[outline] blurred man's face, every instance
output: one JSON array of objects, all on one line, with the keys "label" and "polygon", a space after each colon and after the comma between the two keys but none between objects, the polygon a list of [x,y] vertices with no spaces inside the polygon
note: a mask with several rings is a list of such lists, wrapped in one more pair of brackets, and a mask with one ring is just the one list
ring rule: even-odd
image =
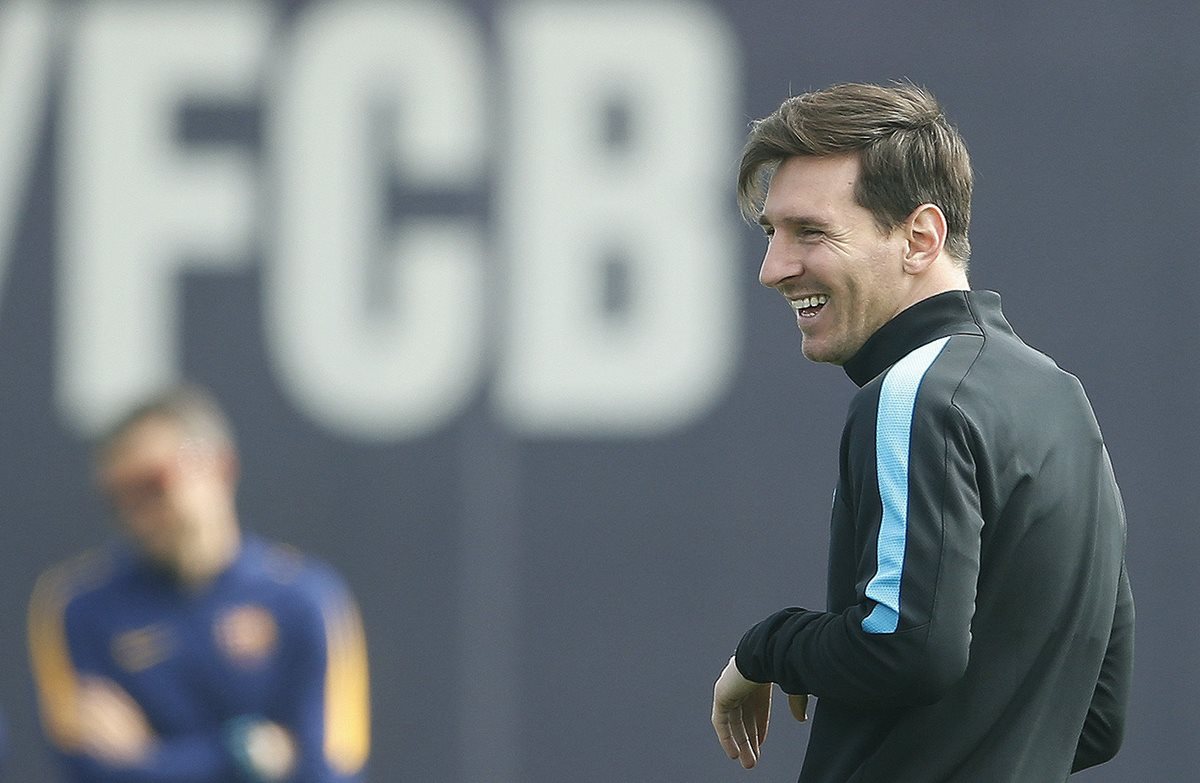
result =
[{"label": "blurred man's face", "polygon": [[100,486],[115,508],[123,530],[147,557],[174,570],[218,531],[232,502],[233,484],[230,455],[208,443],[187,438],[176,423],[165,418],[151,417],[132,425],[102,456],[99,473]]}]

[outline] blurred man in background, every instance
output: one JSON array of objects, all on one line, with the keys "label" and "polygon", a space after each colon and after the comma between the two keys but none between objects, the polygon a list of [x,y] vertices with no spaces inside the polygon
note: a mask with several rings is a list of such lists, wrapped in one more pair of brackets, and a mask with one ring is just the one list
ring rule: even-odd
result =
[{"label": "blurred man in background", "polygon": [[[851,83],[791,98],[752,129],[739,169],[739,200],[769,237],[759,281],[783,294],[801,333],[802,352],[810,360],[840,365],[858,388],[843,432],[830,538],[827,610],[784,609],[747,630],[714,687],[712,721],[722,748],[748,768],[756,764],[766,732],[773,682],[781,685],[797,718],[805,718],[809,694],[819,696],[800,781],[878,783],[1055,781],[1113,757],[1121,743],[1132,667],[1133,601],[1125,569],[1125,522],[1122,501],[1095,416],[1079,382],[1015,335],[994,292],[970,290],[967,279],[972,173],[966,147],[930,93],[909,84],[887,87]],[[792,426],[804,431],[802,412]]]},{"label": "blurred man in background", "polygon": [[239,462],[227,418],[207,393],[195,387],[178,387],[153,398],[124,417],[98,444],[98,482],[115,509],[124,541],[51,569],[39,579],[30,606],[30,649],[44,732],[72,781],[138,783],[242,781],[360,781],[368,752],[369,717],[366,652],[358,610],[343,581],[327,566],[285,547],[242,533],[234,504]]}]

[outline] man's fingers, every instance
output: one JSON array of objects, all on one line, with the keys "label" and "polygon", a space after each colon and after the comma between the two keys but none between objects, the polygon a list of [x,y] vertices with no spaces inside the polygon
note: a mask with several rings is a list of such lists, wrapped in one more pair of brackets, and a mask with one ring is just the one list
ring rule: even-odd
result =
[{"label": "man's fingers", "polygon": [[759,749],[764,742],[767,735],[771,708],[771,689],[769,685],[759,690],[754,707],[754,713],[757,741],[756,753],[760,753]]},{"label": "man's fingers", "polygon": [[809,697],[806,693],[801,695],[788,695],[788,704],[790,712],[797,721],[804,722],[808,720],[808,703]]},{"label": "man's fingers", "polygon": [[770,705],[770,685],[752,682],[743,677],[737,669],[735,660],[732,656],[714,685],[712,722],[722,747],[730,758],[738,759],[744,768],[749,769],[756,764],[765,732]]},{"label": "man's fingers", "polygon": [[731,732],[728,721],[724,715],[718,715],[714,710],[713,721],[713,725],[717,735],[718,740],[722,748],[731,759],[736,759],[739,754],[736,744],[732,739]]},{"label": "man's fingers", "polygon": [[712,720],[719,742],[726,753],[731,759],[739,760],[742,766],[748,769],[754,766],[758,758],[757,744],[752,742],[740,709],[735,708],[731,710],[721,710],[715,709]]},{"label": "man's fingers", "polygon": [[731,723],[732,737],[737,747],[738,753],[736,757],[744,768],[749,769],[755,765],[758,757],[758,745],[756,739],[751,736],[753,730],[748,727],[745,714],[741,710],[737,710],[735,718]]},{"label": "man's fingers", "polygon": [[140,708],[132,698],[117,685],[102,678],[81,678],[77,699],[77,712],[85,752],[114,764],[129,765],[141,760],[148,751],[153,735]]},{"label": "man's fingers", "polygon": [[758,712],[756,715],[753,738],[756,755],[760,752],[760,749],[765,740],[767,733],[769,715]]}]

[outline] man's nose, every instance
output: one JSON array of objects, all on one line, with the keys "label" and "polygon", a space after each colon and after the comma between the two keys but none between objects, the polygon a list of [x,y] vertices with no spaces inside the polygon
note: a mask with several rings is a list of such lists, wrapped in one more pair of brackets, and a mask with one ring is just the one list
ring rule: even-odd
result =
[{"label": "man's nose", "polygon": [[760,268],[759,280],[762,285],[771,288],[775,288],[785,279],[799,275],[802,271],[802,267],[796,258],[789,258],[781,244],[773,239],[767,249]]}]

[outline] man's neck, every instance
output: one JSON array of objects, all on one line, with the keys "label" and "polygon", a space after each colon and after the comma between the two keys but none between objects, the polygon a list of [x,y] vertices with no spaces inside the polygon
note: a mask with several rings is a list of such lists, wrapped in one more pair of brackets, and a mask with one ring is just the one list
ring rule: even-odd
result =
[{"label": "man's neck", "polygon": [[948,291],[970,291],[970,285],[963,267],[943,252],[943,256],[920,275],[913,279],[901,307],[897,309],[896,314],[919,302]]},{"label": "man's neck", "polygon": [[182,586],[192,591],[202,590],[224,573],[237,557],[241,547],[241,535],[235,524],[231,530],[221,532],[213,531],[207,539],[198,542],[184,554],[181,555],[174,568],[175,575]]}]

